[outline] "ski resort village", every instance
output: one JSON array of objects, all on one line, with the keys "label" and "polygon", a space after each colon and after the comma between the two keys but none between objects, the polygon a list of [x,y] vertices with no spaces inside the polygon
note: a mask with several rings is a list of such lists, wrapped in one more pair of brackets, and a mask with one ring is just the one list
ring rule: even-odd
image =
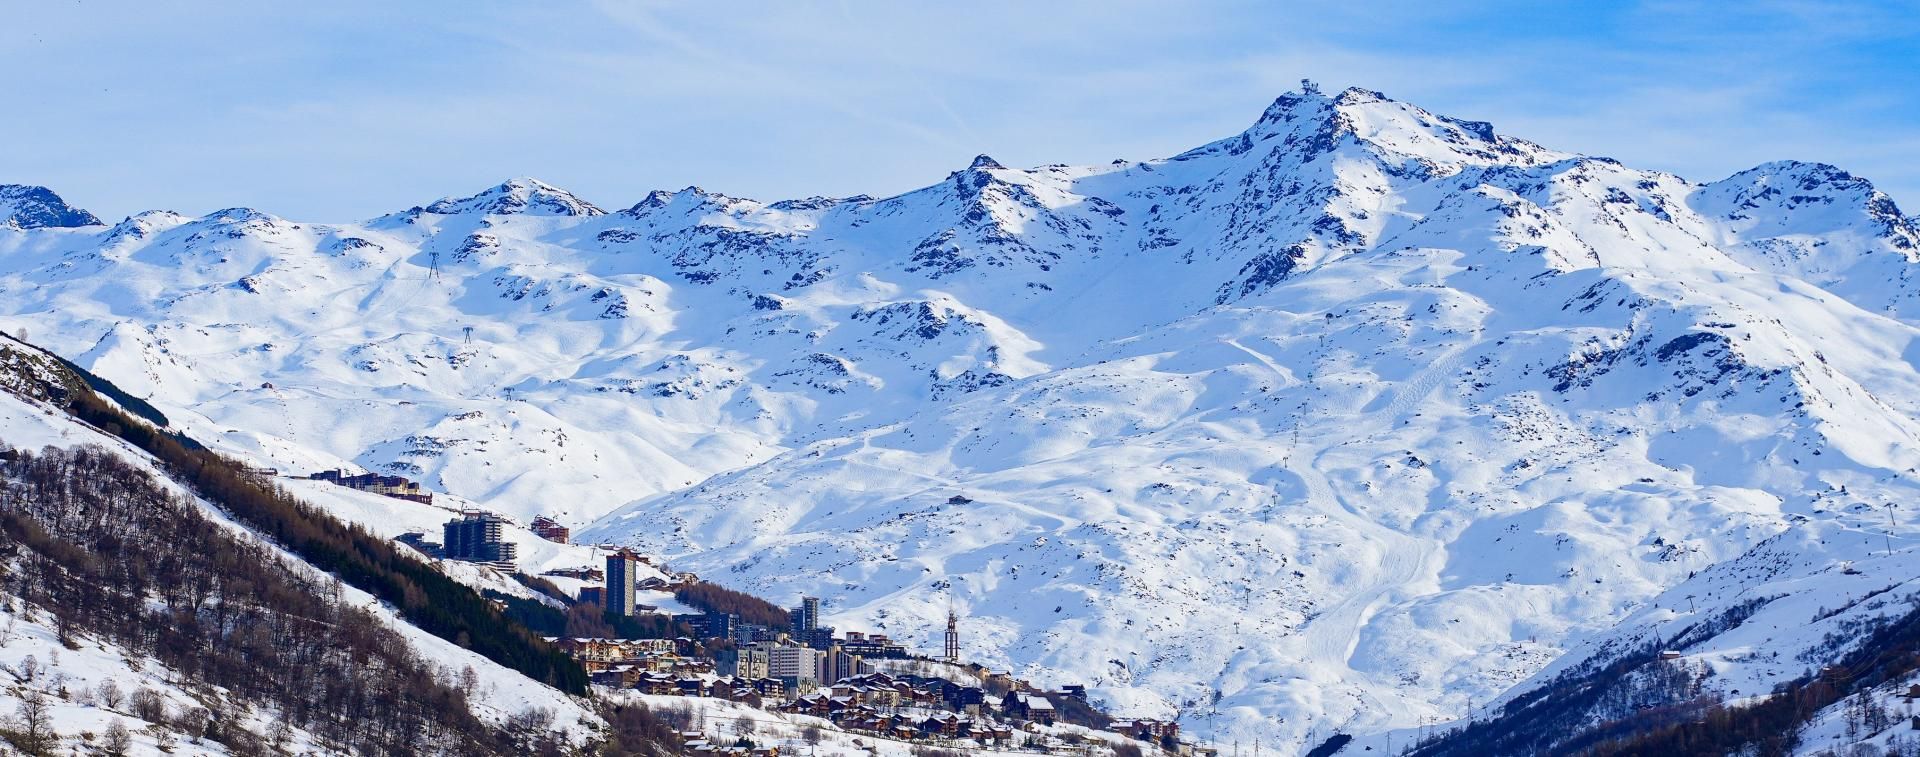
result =
[{"label": "ski resort village", "polygon": [[[754,723],[805,724],[807,747],[818,746],[826,727],[870,741],[952,749],[1061,753],[1162,751],[1182,755],[1212,755],[1216,750],[1182,740],[1178,722],[1146,718],[1116,718],[1089,704],[1086,686],[1070,684],[1051,690],[964,660],[959,611],[949,608],[939,651],[912,649],[882,633],[837,630],[822,623],[822,599],[808,596],[789,609],[702,581],[695,573],[674,571],[664,560],[615,545],[571,545],[569,529],[543,516],[523,526],[498,513],[463,508],[443,523],[436,543],[426,531],[410,530],[393,539],[427,559],[464,563],[501,607],[533,628],[561,631],[543,638],[582,665],[594,685],[671,710],[678,704],[695,713],[748,712],[728,718],[712,715],[719,730],[690,727],[678,734],[691,754],[779,754],[779,741],[756,747]],[[423,505],[435,501],[418,483],[396,476],[328,470],[306,479]],[[549,568],[532,575],[520,569],[519,547],[531,533],[547,553],[598,558],[594,564]]]}]

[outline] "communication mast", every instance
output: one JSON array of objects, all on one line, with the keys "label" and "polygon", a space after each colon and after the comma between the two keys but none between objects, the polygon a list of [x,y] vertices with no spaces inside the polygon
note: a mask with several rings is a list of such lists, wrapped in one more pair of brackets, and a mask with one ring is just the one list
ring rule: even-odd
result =
[{"label": "communication mast", "polygon": [[945,637],[945,658],[949,664],[959,664],[959,637],[957,629],[957,614],[950,601]]}]

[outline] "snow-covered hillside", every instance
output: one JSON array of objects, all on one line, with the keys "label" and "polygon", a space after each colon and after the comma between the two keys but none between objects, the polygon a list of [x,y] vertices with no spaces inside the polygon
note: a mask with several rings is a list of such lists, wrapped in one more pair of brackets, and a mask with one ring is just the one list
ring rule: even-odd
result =
[{"label": "snow-covered hillside", "polygon": [[[193,734],[189,742],[174,717],[201,707],[239,707],[240,719],[231,725],[288,740],[287,748],[332,750],[338,743],[319,740],[301,728],[276,724],[276,713],[265,704],[208,684],[202,670],[176,670],[150,651],[133,650],[78,621],[59,622],[51,608],[33,606],[6,590],[0,590],[0,664],[8,675],[0,692],[0,713],[12,719],[20,702],[37,699],[47,705],[48,722],[62,745],[93,740],[116,722],[130,731],[132,754],[226,754],[228,748]],[[238,542],[258,545],[287,567],[261,566],[263,574],[284,569],[331,585],[341,604],[363,611],[392,631],[416,662],[449,681],[458,681],[470,669],[473,685],[468,705],[481,721],[495,728],[532,709],[553,714],[553,728],[568,740],[581,743],[599,736],[600,718],[580,701],[411,624],[394,608],[359,588],[339,582],[266,539],[167,476],[163,465],[133,446],[73,418],[46,398],[77,388],[78,381],[38,350],[0,335],[0,451],[76,450],[84,447],[115,458],[152,479],[162,492],[179,498]],[[153,692],[165,706],[143,707],[132,699],[141,690]],[[17,545],[8,544],[9,572],[21,558]],[[127,702],[97,692],[110,681]],[[345,517],[353,508],[316,497]]]},{"label": "snow-covered hillside", "polygon": [[1913,501],[1920,458],[1916,223],[1866,181],[1829,166],[1774,162],[1711,184],[1553,150],[1358,89],[1328,95],[1311,89],[1279,97],[1248,131],[1164,160],[1012,169],[983,155],[937,184],[898,196],[756,202],[695,188],[657,192],[614,212],[528,178],[359,223],[314,225],[239,207],[196,219],[152,211],[104,228],[0,230],[0,320],[159,405],[200,438],[284,470],[352,465],[406,476],[521,519],[552,514],[587,538],[640,545],[706,577],[777,599],[818,594],[839,626],[884,631],[934,650],[949,601],[962,608],[965,653],[1047,683],[1086,683],[1121,716],[1181,716],[1192,734],[1296,744],[1453,718],[1498,696],[1702,570],[1743,555],[1801,518],[1827,519],[1836,486],[1867,502]]}]

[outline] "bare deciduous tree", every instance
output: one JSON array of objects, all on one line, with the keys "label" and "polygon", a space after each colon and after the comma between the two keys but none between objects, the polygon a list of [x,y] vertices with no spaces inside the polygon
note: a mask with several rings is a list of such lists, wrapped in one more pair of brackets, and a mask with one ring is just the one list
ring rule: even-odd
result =
[{"label": "bare deciduous tree", "polygon": [[44,698],[36,692],[31,692],[22,698],[17,707],[19,727],[11,736],[14,746],[29,755],[51,755],[58,744],[58,736],[53,729],[49,707]]},{"label": "bare deciduous tree", "polygon": [[120,719],[116,718],[106,727],[101,746],[102,750],[111,757],[124,757],[132,747],[132,738],[129,730]]},{"label": "bare deciduous tree", "polygon": [[158,691],[142,687],[135,690],[129,699],[129,707],[133,716],[151,723],[164,723],[168,721],[168,706]]},{"label": "bare deciduous tree", "polygon": [[40,665],[35,655],[27,655],[16,665],[15,674],[23,683],[31,683],[37,678],[41,671]]},{"label": "bare deciduous tree", "polygon": [[123,699],[123,694],[118,684],[112,679],[108,679],[101,682],[96,689],[96,693],[100,702],[108,709],[118,709]]}]

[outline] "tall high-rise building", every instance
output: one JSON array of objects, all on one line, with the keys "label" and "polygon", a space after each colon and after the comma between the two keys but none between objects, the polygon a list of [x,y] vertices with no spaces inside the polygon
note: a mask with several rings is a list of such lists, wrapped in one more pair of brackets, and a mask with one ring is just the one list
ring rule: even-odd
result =
[{"label": "tall high-rise building", "polygon": [[823,683],[834,683],[849,678],[873,672],[875,668],[860,655],[848,653],[836,645],[827,651],[823,659],[824,675],[819,679]]},{"label": "tall high-rise building", "polygon": [[730,613],[707,612],[697,616],[695,622],[691,624],[703,632],[705,638],[733,639],[739,623],[739,615]]},{"label": "tall high-rise building", "polygon": [[790,618],[794,633],[797,638],[805,638],[806,634],[817,629],[819,620],[820,601],[818,597],[803,596],[801,605],[790,610]]},{"label": "tall high-rise building", "polygon": [[444,554],[451,559],[482,562],[511,562],[517,558],[517,546],[504,540],[504,532],[507,522],[503,517],[491,513],[470,511],[444,525]]},{"label": "tall high-rise building", "polygon": [[636,573],[639,562],[638,556],[627,550],[622,549],[611,554],[607,557],[605,576],[606,580],[605,605],[607,612],[618,615],[629,616],[634,614],[635,600]]},{"label": "tall high-rise building", "polygon": [[578,601],[582,603],[589,603],[604,608],[606,601],[606,592],[604,587],[592,586],[580,588],[578,596]]}]

